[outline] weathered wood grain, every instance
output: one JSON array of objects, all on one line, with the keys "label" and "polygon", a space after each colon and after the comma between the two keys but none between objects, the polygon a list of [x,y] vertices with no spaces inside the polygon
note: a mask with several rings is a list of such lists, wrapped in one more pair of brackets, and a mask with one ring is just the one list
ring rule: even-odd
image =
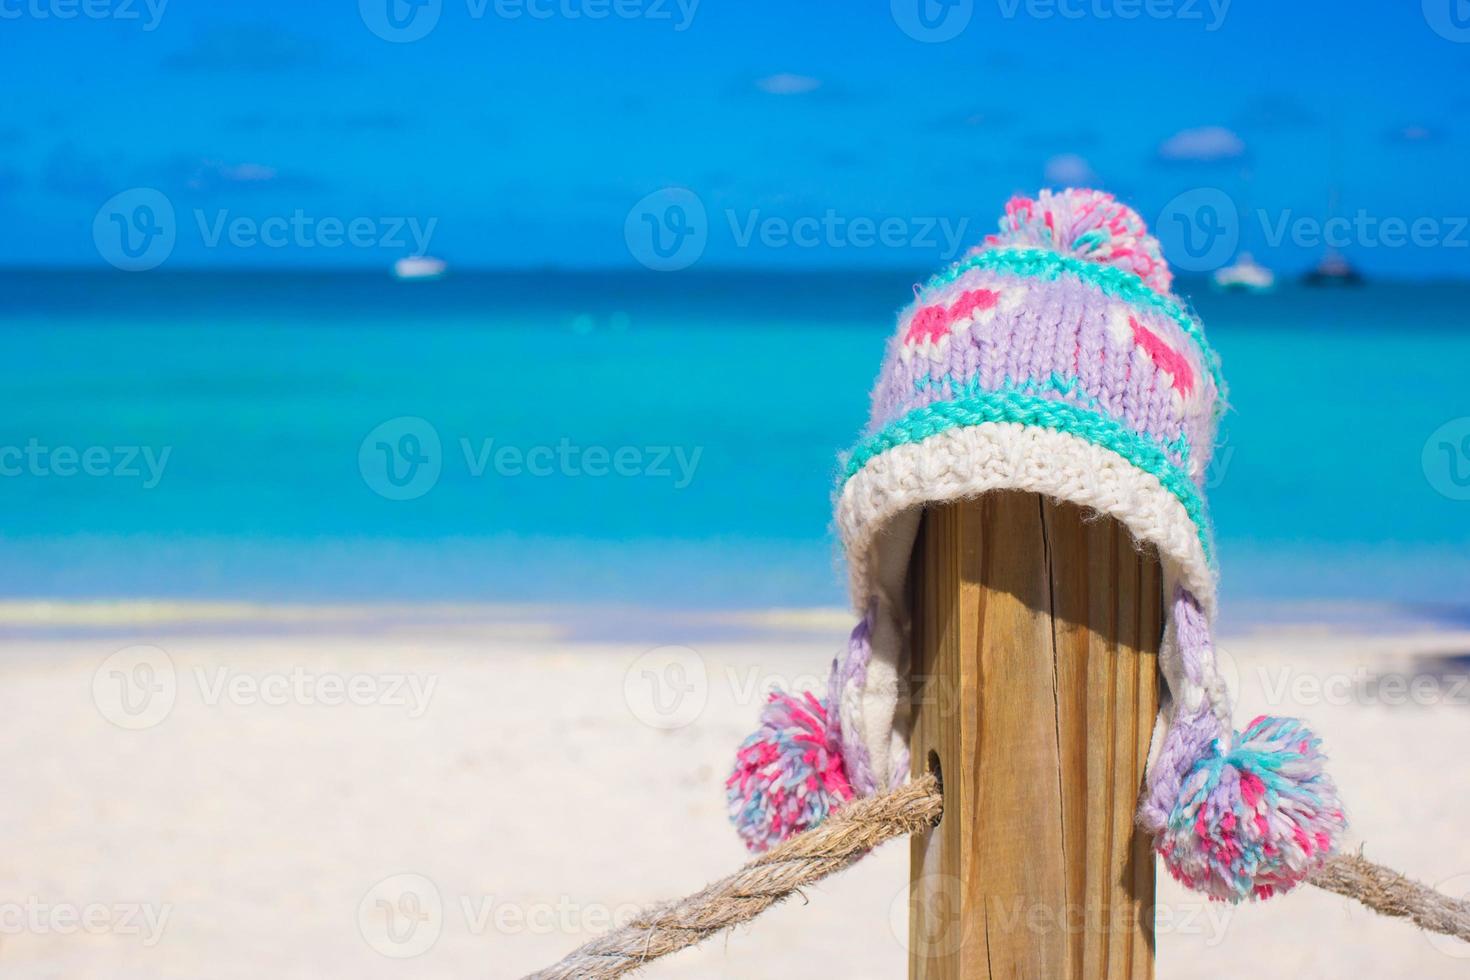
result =
[{"label": "weathered wood grain", "polygon": [[928,509],[910,568],[915,772],[938,765],[944,785],[945,811],[941,825],[911,843],[910,977],[937,980],[981,978],[1150,978],[1153,973],[1154,864],[1145,836],[1132,825],[1158,699],[1157,648],[1163,619],[1158,561],[1114,521],[1030,493],[1006,492]]}]

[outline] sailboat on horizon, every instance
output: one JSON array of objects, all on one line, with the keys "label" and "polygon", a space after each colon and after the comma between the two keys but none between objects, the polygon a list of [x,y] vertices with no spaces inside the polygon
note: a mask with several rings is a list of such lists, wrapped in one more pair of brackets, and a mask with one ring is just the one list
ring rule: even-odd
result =
[{"label": "sailboat on horizon", "polygon": [[1329,247],[1322,258],[1315,267],[1303,275],[1302,280],[1303,285],[1319,287],[1328,286],[1350,286],[1363,284],[1364,279],[1361,273],[1354,267],[1335,249]]},{"label": "sailboat on horizon", "polygon": [[[1363,275],[1335,248],[1328,244],[1323,256],[1316,265],[1301,277],[1302,285],[1317,287],[1361,285],[1364,281]],[[1330,177],[1328,211],[1328,227],[1338,214],[1340,207],[1340,171],[1339,134],[1334,125],[1330,139]]]}]

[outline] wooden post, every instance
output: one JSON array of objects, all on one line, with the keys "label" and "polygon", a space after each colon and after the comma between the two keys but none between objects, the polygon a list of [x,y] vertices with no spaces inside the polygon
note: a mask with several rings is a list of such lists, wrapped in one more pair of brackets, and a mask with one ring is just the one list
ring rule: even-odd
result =
[{"label": "wooden post", "polygon": [[1154,863],[1147,839],[1133,824],[1158,700],[1157,652],[1162,622],[1161,574],[1152,550],[1139,551],[1127,530],[1113,520],[1029,493],[1007,492],[928,509],[920,530],[909,577],[913,635],[913,772],[938,767],[945,797],[943,821],[911,842],[910,977],[937,980],[984,978],[1150,978],[1153,974]]}]

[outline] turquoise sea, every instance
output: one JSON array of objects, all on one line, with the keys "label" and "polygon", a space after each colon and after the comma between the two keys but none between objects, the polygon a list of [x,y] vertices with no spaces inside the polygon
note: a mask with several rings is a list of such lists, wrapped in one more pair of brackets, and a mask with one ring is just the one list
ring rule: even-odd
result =
[{"label": "turquoise sea", "polygon": [[[438,282],[398,283],[380,274],[8,272],[0,274],[0,356],[9,371],[0,419],[1,595],[12,597],[188,597],[304,601],[574,601],[719,608],[840,604],[843,598],[828,509],[836,456],[857,434],[892,315],[911,293],[914,272],[546,272],[457,274]],[[1219,295],[1184,284],[1223,359],[1232,402],[1211,487],[1227,596],[1248,607],[1284,601],[1382,600],[1463,615],[1470,565],[1470,283],[1377,284],[1346,292],[1286,288],[1270,296]]]}]

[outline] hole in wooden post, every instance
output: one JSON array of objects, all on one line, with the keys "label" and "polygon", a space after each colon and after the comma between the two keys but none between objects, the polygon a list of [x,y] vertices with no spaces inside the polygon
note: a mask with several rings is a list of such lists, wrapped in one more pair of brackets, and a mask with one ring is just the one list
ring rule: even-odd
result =
[{"label": "hole in wooden post", "polygon": [[[926,766],[927,771],[935,777],[937,788],[942,798],[944,790],[942,767],[937,752],[932,749],[927,753]],[[936,827],[943,821],[943,809],[939,818],[935,823]]]}]

